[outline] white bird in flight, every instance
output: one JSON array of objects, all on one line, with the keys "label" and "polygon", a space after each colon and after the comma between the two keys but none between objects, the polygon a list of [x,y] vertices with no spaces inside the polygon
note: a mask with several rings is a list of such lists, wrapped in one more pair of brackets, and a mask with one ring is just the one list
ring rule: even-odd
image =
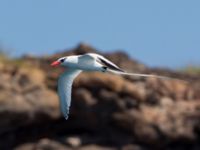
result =
[{"label": "white bird in flight", "polygon": [[116,74],[127,75],[135,76],[148,77],[154,77],[164,79],[173,79],[168,77],[148,74],[147,74],[127,73],[120,68],[116,65],[104,57],[100,55],[93,53],[87,53],[83,55],[81,55],[69,56],[60,58],[52,63],[51,66],[55,67],[58,66],[67,67],[67,69],[60,76],[58,80],[58,93],[60,101],[60,106],[62,113],[66,120],[68,119],[69,112],[71,101],[71,92],[73,80],[83,71],[94,71],[107,72],[111,72]]}]

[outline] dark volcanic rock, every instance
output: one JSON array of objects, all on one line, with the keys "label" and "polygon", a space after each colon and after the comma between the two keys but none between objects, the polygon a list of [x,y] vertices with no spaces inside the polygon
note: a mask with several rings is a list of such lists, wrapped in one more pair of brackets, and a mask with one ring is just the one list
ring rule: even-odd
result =
[{"label": "dark volcanic rock", "polygon": [[105,56],[127,71],[165,75],[190,81],[190,83],[186,83],[174,80],[160,80],[152,78],[145,79],[140,77],[132,77],[120,76],[104,73],[82,73],[75,81],[73,86],[72,101],[69,119],[67,121],[60,115],[58,99],[56,91],[57,78],[62,69],[54,69],[49,66],[50,62],[64,55],[81,54],[88,52],[96,52],[94,48],[81,44],[75,49],[65,52],[56,54],[53,56],[44,58],[24,57],[29,67],[20,66],[12,63],[6,65],[0,61],[0,77],[3,82],[0,83],[0,115],[1,119],[0,126],[0,149],[33,150],[43,150],[48,149],[57,150],[68,149],[85,150],[94,149],[98,150],[102,149],[113,150],[119,149],[126,150],[167,149],[200,149],[199,139],[200,131],[200,78],[194,75],[184,74],[168,70],[156,69],[151,69],[140,63],[131,59],[125,54],[121,52],[117,52],[110,54],[105,54]]}]

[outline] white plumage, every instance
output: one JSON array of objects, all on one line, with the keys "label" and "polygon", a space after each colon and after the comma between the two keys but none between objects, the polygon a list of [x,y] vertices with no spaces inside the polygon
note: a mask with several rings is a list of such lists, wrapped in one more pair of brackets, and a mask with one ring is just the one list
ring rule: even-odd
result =
[{"label": "white plumage", "polygon": [[68,118],[71,101],[71,92],[73,81],[81,72],[82,71],[95,71],[106,72],[110,72],[118,74],[135,76],[150,77],[154,77],[164,79],[172,79],[168,77],[154,75],[144,74],[127,73],[123,71],[123,70],[113,63],[104,57],[100,55],[92,53],[88,53],[83,55],[71,56],[63,57],[55,61],[50,65],[55,66],[59,66],[59,65],[67,68],[66,71],[65,70],[63,74],[61,74],[58,80],[58,93],[60,101],[60,106],[62,113],[66,120]]},{"label": "white plumage", "polygon": [[66,120],[68,118],[69,110],[71,102],[71,92],[73,80],[76,78],[81,71],[81,70],[74,69],[70,69],[66,71],[59,77],[58,82],[58,93],[60,100],[60,106],[62,113]]}]

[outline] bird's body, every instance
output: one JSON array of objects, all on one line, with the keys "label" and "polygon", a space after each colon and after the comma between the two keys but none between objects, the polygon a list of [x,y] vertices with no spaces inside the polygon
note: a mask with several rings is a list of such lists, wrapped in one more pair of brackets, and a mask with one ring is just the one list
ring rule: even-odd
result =
[{"label": "bird's body", "polygon": [[154,77],[164,79],[170,79],[167,77],[153,75],[143,74],[127,73],[123,71],[123,70],[113,63],[104,57],[100,55],[92,53],[86,53],[88,54],[80,55],[63,57],[59,59],[51,64],[52,66],[56,66],[60,65],[61,66],[69,68],[61,74],[58,80],[58,93],[60,101],[60,106],[62,113],[66,120],[68,117],[71,100],[71,92],[73,81],[82,71],[95,71],[106,72],[110,72],[118,74],[127,75],[139,76],[148,77]]}]

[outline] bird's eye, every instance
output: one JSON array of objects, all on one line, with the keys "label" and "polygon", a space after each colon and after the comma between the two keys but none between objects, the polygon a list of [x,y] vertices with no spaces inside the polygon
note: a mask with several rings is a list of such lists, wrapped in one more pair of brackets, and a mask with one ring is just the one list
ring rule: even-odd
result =
[{"label": "bird's eye", "polygon": [[62,58],[60,61],[62,64],[65,60],[65,58]]}]

